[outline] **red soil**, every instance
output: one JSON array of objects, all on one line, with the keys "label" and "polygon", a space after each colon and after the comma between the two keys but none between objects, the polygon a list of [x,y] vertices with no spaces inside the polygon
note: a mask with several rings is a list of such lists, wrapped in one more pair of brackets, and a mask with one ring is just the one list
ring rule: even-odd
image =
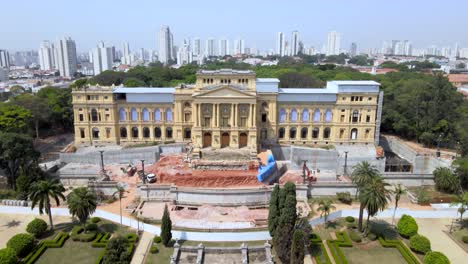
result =
[{"label": "red soil", "polygon": [[155,173],[157,176],[157,184],[174,184],[178,186],[203,187],[217,188],[228,187],[262,186],[262,183],[258,182],[256,177],[257,173],[256,170],[249,170],[245,171],[239,170],[208,171],[198,170],[192,170],[183,160],[183,155],[163,156],[159,161],[145,169],[148,173]]}]

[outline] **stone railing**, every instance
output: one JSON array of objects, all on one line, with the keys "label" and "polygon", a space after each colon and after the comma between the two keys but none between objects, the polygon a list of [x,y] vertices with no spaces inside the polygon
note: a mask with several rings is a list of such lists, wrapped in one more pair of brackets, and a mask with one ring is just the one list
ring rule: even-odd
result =
[{"label": "stone railing", "polygon": [[30,201],[20,200],[16,200],[4,199],[0,202],[2,205],[13,206],[19,206],[28,207],[32,204],[31,203]]}]

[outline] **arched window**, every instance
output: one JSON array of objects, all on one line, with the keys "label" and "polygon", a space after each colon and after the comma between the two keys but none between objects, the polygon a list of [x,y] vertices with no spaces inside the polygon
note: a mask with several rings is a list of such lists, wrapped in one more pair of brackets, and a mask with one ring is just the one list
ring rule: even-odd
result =
[{"label": "arched window", "polygon": [[307,138],[308,130],[307,128],[303,127],[301,130],[301,137],[302,139],[306,139]]},{"label": "arched window", "polygon": [[321,112],[320,114],[320,109],[315,109],[314,112],[313,121],[316,122],[320,122],[320,118]]},{"label": "arched window", "polygon": [[184,139],[191,139],[191,129],[189,128],[185,128],[184,133]]},{"label": "arched window", "polygon": [[125,127],[121,127],[120,130],[120,137],[123,138],[127,138],[128,134],[127,136],[127,129]]},{"label": "arched window", "polygon": [[159,122],[161,121],[161,113],[160,109],[155,109],[154,114],[154,121]]},{"label": "arched window", "polygon": [[308,122],[309,120],[309,111],[308,109],[304,109],[302,112],[302,122]]},{"label": "arched window", "polygon": [[131,111],[131,121],[137,121],[138,117],[138,116],[137,112],[135,108],[132,108]]},{"label": "arched window", "polygon": [[352,114],[352,122],[354,123],[358,122],[359,114],[358,110],[354,110]]},{"label": "arched window", "polygon": [[149,121],[150,117],[149,116],[149,112],[147,108],[144,108],[142,111],[142,117],[143,121]]},{"label": "arched window", "polygon": [[150,136],[150,131],[148,127],[144,127],[143,130],[143,138],[149,138]]},{"label": "arched window", "polygon": [[132,139],[133,138],[138,138],[139,134],[138,128],[137,127],[133,127],[131,130]]},{"label": "arched window", "polygon": [[296,109],[292,109],[291,112],[291,122],[297,122],[297,111]]},{"label": "arched window", "polygon": [[172,116],[172,112],[170,108],[167,108],[165,113],[166,115],[165,120],[168,122],[172,122],[173,118]]},{"label": "arched window", "polygon": [[350,139],[355,140],[357,139],[358,134],[358,130],[355,128],[354,128],[351,130],[351,134]]},{"label": "arched window", "polygon": [[330,109],[327,109],[325,113],[325,122],[331,122],[332,120],[332,113]]},{"label": "arched window", "polygon": [[278,134],[278,138],[283,139],[285,136],[285,128],[281,127],[280,129],[279,127]]},{"label": "arched window", "polygon": [[120,108],[119,111],[119,117],[120,121],[125,121],[126,119],[126,112],[124,108]]},{"label": "arched window", "polygon": [[328,127],[327,126],[324,130],[324,139],[328,139],[329,138],[331,133],[331,129]]},{"label": "arched window", "polygon": [[319,135],[319,130],[320,132],[319,128],[315,127],[314,127],[312,131],[312,138],[317,139]]},{"label": "arched window", "polygon": [[92,129],[92,133],[93,139],[99,139],[99,129],[95,127],[93,128]]},{"label": "arched window", "polygon": [[290,127],[290,131],[289,135],[290,139],[295,139],[296,137],[297,129],[294,127],[292,127],[291,129]]},{"label": "arched window", "polygon": [[91,121],[93,122],[97,122],[98,120],[98,114],[96,109],[92,109],[91,112]]},{"label": "arched window", "polygon": [[286,121],[286,114],[285,109],[280,109],[279,114],[279,122],[282,123]]},{"label": "arched window", "polygon": [[154,132],[155,138],[161,138],[162,132],[161,133],[161,128],[159,127],[155,127],[155,131]]},{"label": "arched window", "polygon": [[173,131],[171,127],[167,127],[166,130],[166,138],[170,139],[171,137],[172,139],[172,133]]}]

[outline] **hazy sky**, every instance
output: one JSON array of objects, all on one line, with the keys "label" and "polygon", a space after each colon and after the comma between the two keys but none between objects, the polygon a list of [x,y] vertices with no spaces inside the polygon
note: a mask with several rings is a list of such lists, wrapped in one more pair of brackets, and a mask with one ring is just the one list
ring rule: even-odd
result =
[{"label": "hazy sky", "polygon": [[461,47],[468,46],[468,0],[462,0],[326,0],[236,0],[232,1],[196,0],[78,0],[1,0],[0,49],[18,50],[37,49],[41,40],[54,40],[62,36],[71,36],[76,42],[78,51],[86,51],[93,47],[101,40],[120,48],[123,41],[128,41],[132,50],[142,47],[155,49],[157,33],[162,24],[169,25],[174,35],[176,45],[180,45],[184,37],[199,37],[203,40],[209,37],[217,38],[226,37],[232,40],[241,37],[245,39],[246,47],[254,47],[264,50],[275,48],[275,36],[278,31],[284,32],[289,40],[293,30],[298,30],[302,41],[307,46],[312,45],[320,49],[326,39],[327,31],[336,30],[342,34],[342,48],[348,48],[351,42],[356,42],[360,50],[371,47],[381,47],[384,40],[397,39],[409,39],[416,48],[423,48],[434,44],[454,46],[454,42],[459,42]]}]

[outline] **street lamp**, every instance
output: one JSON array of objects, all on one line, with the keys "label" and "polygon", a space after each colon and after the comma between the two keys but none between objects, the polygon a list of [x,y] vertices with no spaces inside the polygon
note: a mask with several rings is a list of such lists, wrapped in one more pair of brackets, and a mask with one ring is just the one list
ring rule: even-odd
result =
[{"label": "street lamp", "polygon": [[141,161],[142,165],[142,178],[143,184],[146,184],[146,179],[144,169],[144,161],[146,160],[142,159]]},{"label": "street lamp", "polygon": [[438,157],[439,159],[440,155],[440,143],[442,139],[442,134],[439,134],[438,138],[437,139],[437,148],[436,157]]},{"label": "street lamp", "polygon": [[347,162],[348,152],[350,151],[345,151],[344,154],[345,152],[345,156],[344,169],[344,173],[343,173],[346,177],[347,175]]},{"label": "street lamp", "polygon": [[98,152],[100,152],[101,166],[101,173],[103,174],[105,173],[104,166],[103,153],[105,152],[102,150],[100,151]]}]

